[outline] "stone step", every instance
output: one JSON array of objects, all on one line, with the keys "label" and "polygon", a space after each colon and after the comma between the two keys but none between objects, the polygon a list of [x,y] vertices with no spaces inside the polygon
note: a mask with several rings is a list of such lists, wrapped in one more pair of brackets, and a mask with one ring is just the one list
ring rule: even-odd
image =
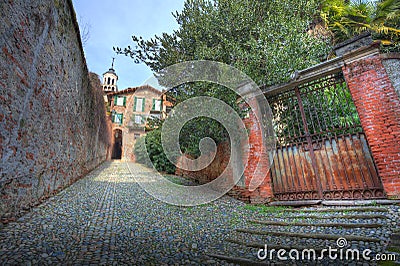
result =
[{"label": "stone step", "polygon": [[316,223],[294,222],[275,221],[267,220],[248,220],[249,223],[262,224],[262,225],[283,226],[304,226],[325,227],[332,227],[353,228],[376,228],[384,226],[382,224],[374,223]]},{"label": "stone step", "polygon": [[274,217],[276,218],[280,218],[285,219],[290,218],[305,219],[309,218],[310,219],[333,219],[331,218],[340,219],[388,219],[389,217],[385,215],[377,214],[352,214],[346,215],[348,214],[342,215],[329,215],[325,216],[317,215],[310,214],[312,215],[306,215],[300,214],[302,215],[290,215],[288,216],[284,215],[280,216],[280,215]]},{"label": "stone step", "polygon": [[[252,260],[238,257],[229,256],[217,254],[213,254],[211,253],[206,255],[210,256],[208,257],[216,258],[220,260],[223,260],[227,262],[237,264],[235,265],[248,266],[263,266],[267,265],[265,262],[257,261]],[[275,265],[285,265],[282,263],[275,263]]]},{"label": "stone step", "polygon": [[287,212],[295,212],[308,213],[308,212],[312,213],[317,212],[317,213],[322,212],[388,212],[388,209],[383,207],[352,207],[346,208],[340,207],[342,208],[317,208],[309,209],[311,208],[304,209],[306,208],[298,209],[288,209],[284,211]]},{"label": "stone step", "polygon": [[[316,239],[333,240],[337,240],[340,236],[333,234],[306,233],[285,232],[281,231],[271,230],[259,230],[244,228],[240,228],[242,229],[237,229],[234,231],[241,233],[261,235],[277,236],[282,237],[286,237],[307,238]],[[382,240],[378,238],[369,237],[354,235],[346,235],[345,237],[348,241],[352,241],[375,242],[379,242]]]},{"label": "stone step", "polygon": [[319,253],[325,248],[319,247],[309,247],[303,246],[289,245],[291,246],[286,245],[282,245],[262,243],[256,242],[247,242],[236,239],[228,238],[229,239],[225,239],[225,241],[239,245],[258,249],[262,249],[266,247],[264,246],[267,244],[268,248],[269,249],[273,249],[277,250],[281,249],[288,250],[295,249],[299,250],[308,249],[313,249],[318,253],[319,251]]}]

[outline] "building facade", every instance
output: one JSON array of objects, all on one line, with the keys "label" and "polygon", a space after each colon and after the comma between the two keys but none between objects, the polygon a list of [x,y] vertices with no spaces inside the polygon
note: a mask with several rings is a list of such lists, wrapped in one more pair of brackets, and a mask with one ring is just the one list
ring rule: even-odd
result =
[{"label": "building facade", "polygon": [[130,161],[134,160],[133,148],[137,139],[146,134],[146,124],[149,117],[160,118],[164,116],[163,111],[164,107],[162,99],[162,92],[148,85],[138,87],[130,88],[117,92],[107,94],[107,98],[109,99],[109,107],[112,124],[112,148],[111,159],[121,159]]}]

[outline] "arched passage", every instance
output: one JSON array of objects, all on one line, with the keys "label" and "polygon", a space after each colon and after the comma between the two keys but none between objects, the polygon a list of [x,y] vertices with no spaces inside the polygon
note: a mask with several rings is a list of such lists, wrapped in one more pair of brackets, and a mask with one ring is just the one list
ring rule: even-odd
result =
[{"label": "arched passage", "polygon": [[122,157],[122,131],[121,129],[117,129],[113,131],[113,137],[114,139],[113,144],[114,142],[113,146],[111,159],[121,159]]}]

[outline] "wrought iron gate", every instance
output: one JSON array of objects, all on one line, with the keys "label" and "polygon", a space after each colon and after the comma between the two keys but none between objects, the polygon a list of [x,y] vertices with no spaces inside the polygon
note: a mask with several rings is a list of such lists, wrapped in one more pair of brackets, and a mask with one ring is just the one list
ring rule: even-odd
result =
[{"label": "wrought iron gate", "polygon": [[299,86],[273,96],[267,97],[274,116],[274,123],[277,140],[276,154],[271,169],[271,173],[274,195],[279,200],[328,199],[343,199],[384,198],[385,194],[379,177],[352,98],[341,72],[339,72]]}]

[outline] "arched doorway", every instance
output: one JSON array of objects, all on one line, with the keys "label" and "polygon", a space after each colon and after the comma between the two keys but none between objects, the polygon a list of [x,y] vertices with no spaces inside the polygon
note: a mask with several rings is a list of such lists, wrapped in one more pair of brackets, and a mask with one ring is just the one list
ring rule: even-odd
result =
[{"label": "arched doorway", "polygon": [[122,130],[118,129],[114,130],[114,135],[113,133],[114,141],[112,153],[111,159],[121,159],[122,157]]}]

